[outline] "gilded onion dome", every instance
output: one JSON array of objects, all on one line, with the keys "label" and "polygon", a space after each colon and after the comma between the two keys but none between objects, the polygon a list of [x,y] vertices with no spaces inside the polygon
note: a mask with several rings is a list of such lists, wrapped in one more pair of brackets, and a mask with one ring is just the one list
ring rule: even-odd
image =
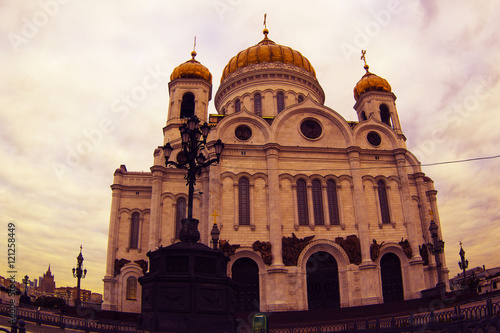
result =
[{"label": "gilded onion dome", "polygon": [[208,69],[195,59],[196,53],[195,51],[192,51],[191,56],[193,58],[180,65],[175,68],[170,76],[170,80],[172,81],[177,78],[196,78],[203,79],[211,84],[212,82],[212,76]]},{"label": "gilded onion dome", "polygon": [[390,85],[387,80],[372,73],[368,71],[369,67],[366,63],[364,67],[366,72],[364,76],[359,80],[354,89],[354,97],[357,102],[359,97],[366,92],[371,91],[378,91],[391,92],[392,90]]},{"label": "gilded onion dome", "polygon": [[263,63],[267,62],[272,63],[276,63],[291,64],[303,69],[310,73],[314,78],[316,75],[314,69],[307,58],[305,57],[299,52],[289,47],[277,44],[267,37],[268,31],[266,28],[264,31],[265,38],[256,45],[239,52],[236,56],[233,57],[225,67],[221,79],[221,83],[232,73],[249,65]]}]

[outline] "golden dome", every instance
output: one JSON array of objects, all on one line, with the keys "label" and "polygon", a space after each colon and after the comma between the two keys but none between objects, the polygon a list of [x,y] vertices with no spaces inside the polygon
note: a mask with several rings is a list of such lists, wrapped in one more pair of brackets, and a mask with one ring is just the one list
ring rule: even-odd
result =
[{"label": "golden dome", "polygon": [[212,76],[208,69],[199,62],[195,60],[196,53],[194,50],[191,54],[193,58],[189,60],[175,68],[170,76],[170,80],[172,81],[177,78],[197,78],[205,80],[211,84],[212,82]]},{"label": "golden dome", "polygon": [[392,90],[390,85],[387,80],[372,73],[367,70],[369,69],[368,65],[365,65],[366,74],[359,80],[354,89],[354,97],[357,102],[359,98],[363,93],[370,91],[380,91],[391,92]]},{"label": "golden dome", "polygon": [[221,78],[221,82],[225,79],[232,73],[239,69],[252,64],[256,64],[268,62],[278,62],[286,64],[291,64],[304,69],[316,77],[314,69],[307,58],[303,56],[300,52],[296,51],[289,47],[277,44],[267,37],[268,31],[266,28],[264,31],[265,38],[256,45],[239,52],[236,56],[233,57],[225,67]]}]

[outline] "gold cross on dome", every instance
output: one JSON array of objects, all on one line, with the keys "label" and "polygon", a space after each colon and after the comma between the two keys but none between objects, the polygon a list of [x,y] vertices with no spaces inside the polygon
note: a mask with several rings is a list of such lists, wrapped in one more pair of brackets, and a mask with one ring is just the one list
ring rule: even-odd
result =
[{"label": "gold cross on dome", "polygon": [[366,59],[365,54],[366,56],[366,50],[361,50],[361,52],[362,54],[360,59],[363,60],[365,65],[366,65]]},{"label": "gold cross on dome", "polygon": [[361,53],[362,54],[360,59],[364,61],[364,68],[367,72],[368,74],[369,66],[367,65],[366,58],[366,50],[362,50]]},{"label": "gold cross on dome", "polygon": [[214,223],[216,226],[217,222],[216,219],[219,215],[220,216],[217,212],[218,211],[214,211],[214,213],[210,216],[214,217]]},{"label": "gold cross on dome", "polygon": [[267,13],[265,13],[264,16],[264,24],[263,22],[264,26],[264,29],[267,29],[266,18],[267,17]]}]

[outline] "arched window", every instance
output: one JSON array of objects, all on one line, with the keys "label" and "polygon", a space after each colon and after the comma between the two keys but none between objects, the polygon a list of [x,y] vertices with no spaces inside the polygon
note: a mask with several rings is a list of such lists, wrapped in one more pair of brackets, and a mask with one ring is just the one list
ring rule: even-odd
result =
[{"label": "arched window", "polygon": [[380,106],[380,113],[381,121],[389,126],[391,126],[391,118],[389,110],[387,106],[388,105],[382,104]]},{"label": "arched window", "polygon": [[362,111],[360,115],[361,121],[366,121],[367,119],[365,111]]},{"label": "arched window", "polygon": [[298,103],[302,103],[305,99],[303,95],[299,95],[297,101],[298,99]]},{"label": "arched window", "polygon": [[340,225],[339,210],[338,205],[337,192],[336,183],[332,180],[328,180],[327,183],[327,195],[329,211],[330,223],[332,225]]},{"label": "arched window", "polygon": [[277,95],[277,109],[278,113],[282,111],[285,107],[284,98],[284,93],[282,92],[278,92]]},{"label": "arched window", "polygon": [[388,200],[386,187],[385,183],[381,180],[377,182],[378,193],[380,206],[381,215],[382,219],[382,223],[390,223],[390,218]]},{"label": "arched window", "polygon": [[129,248],[132,249],[138,249],[139,233],[140,216],[139,213],[135,212],[136,213],[133,213],[131,218],[130,233],[130,241]]},{"label": "arched window", "polygon": [[254,96],[254,113],[258,116],[262,116],[262,98],[260,93],[256,93]]},{"label": "arched window", "polygon": [[194,115],[195,113],[195,97],[193,93],[188,92],[183,95],[183,100],[182,98],[180,117],[183,118],[188,118]]},{"label": "arched window", "polygon": [[244,177],[239,180],[238,184],[239,204],[239,225],[250,225],[250,188],[249,180]]},{"label": "arched window", "polygon": [[315,225],[324,225],[323,200],[322,193],[322,189],[321,182],[317,180],[313,180],[312,183],[312,195],[313,203],[314,217],[314,221]]},{"label": "arched window", "polygon": [[129,300],[137,300],[137,280],[135,277],[131,276],[127,278],[126,283],[126,299]]},{"label": "arched window", "polygon": [[186,199],[182,197],[177,200],[176,205],[176,226],[175,235],[176,239],[179,239],[180,232],[182,228],[182,224],[181,223],[182,219],[186,218]]},{"label": "arched window", "polygon": [[235,113],[237,113],[241,111],[241,103],[239,99],[236,99],[234,103],[235,109]]},{"label": "arched window", "polygon": [[308,211],[307,192],[306,182],[304,180],[300,179],[298,180],[297,181],[297,205],[298,213],[299,225],[309,225]]}]

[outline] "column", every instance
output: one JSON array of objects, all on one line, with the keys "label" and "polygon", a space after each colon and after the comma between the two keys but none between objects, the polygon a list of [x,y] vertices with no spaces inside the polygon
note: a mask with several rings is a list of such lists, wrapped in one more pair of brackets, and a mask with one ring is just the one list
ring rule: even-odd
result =
[{"label": "column", "polygon": [[102,308],[106,310],[117,311],[117,302],[116,279],[114,275],[114,265],[116,257],[116,253],[118,246],[118,239],[119,233],[118,233],[120,217],[119,213],[121,197],[123,188],[121,184],[122,180],[122,173],[117,171],[114,175],[114,183],[111,187],[112,191],[112,197],[109,228],[108,235],[108,241],[106,265],[106,273],[103,279],[104,285],[104,291]]},{"label": "column", "polygon": [[354,190],[353,197],[354,195],[354,210],[356,222],[358,229],[358,238],[359,236],[361,247],[362,263],[372,264],[370,253],[370,246],[371,242],[369,238],[369,226],[366,211],[366,205],[362,180],[362,175],[360,169],[361,166],[360,161],[360,153],[361,149],[358,147],[349,147],[347,151],[348,153],[350,167]]},{"label": "column", "polygon": [[308,213],[309,227],[313,230],[314,230],[315,222],[316,222],[314,216],[314,208],[312,194],[312,186],[309,181],[310,180],[307,180],[306,187],[307,199],[308,209]]},{"label": "column", "polygon": [[153,177],[152,185],[151,208],[150,222],[149,233],[149,242],[148,246],[147,251],[152,251],[156,249],[159,245],[160,232],[159,228],[161,220],[161,197],[162,191],[163,171],[163,167],[154,165],[151,169]]},{"label": "column", "polygon": [[330,216],[329,212],[330,208],[328,205],[328,193],[326,184],[322,184],[322,196],[323,208],[324,222],[326,226],[327,229],[329,229],[331,224],[330,220]]},{"label": "column", "polygon": [[420,261],[421,259],[419,252],[419,247],[417,234],[417,224],[415,218],[412,213],[412,197],[411,197],[409,181],[405,166],[406,166],[406,161],[405,156],[406,150],[403,149],[396,151],[396,159],[398,174],[401,184],[401,194],[403,213],[407,230],[407,236],[411,246],[413,255],[412,261]]},{"label": "column", "polygon": [[281,199],[279,183],[279,172],[278,170],[279,166],[278,162],[279,156],[279,145],[275,144],[267,144],[265,147],[268,173],[269,203],[270,236],[270,240],[272,247],[273,261],[272,266],[283,266],[282,257],[282,252],[281,213],[281,205],[280,201]]}]

